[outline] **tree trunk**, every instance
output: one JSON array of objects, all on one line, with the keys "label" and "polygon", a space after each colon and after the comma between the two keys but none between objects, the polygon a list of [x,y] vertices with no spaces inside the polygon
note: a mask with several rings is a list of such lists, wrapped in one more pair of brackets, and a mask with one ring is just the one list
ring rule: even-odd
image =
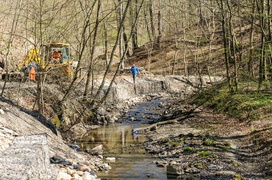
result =
[{"label": "tree trunk", "polygon": [[253,65],[254,48],[254,43],[253,45],[254,39],[254,28],[255,14],[254,16],[255,12],[255,1],[257,0],[252,0],[252,9],[251,14],[250,31],[250,44],[249,42],[250,46],[249,55],[248,67],[248,71],[249,75],[253,77],[254,76]]},{"label": "tree trunk", "polygon": [[226,1],[229,12],[229,17],[228,21],[230,34],[231,47],[229,53],[231,54],[228,56],[231,56],[232,54],[234,66],[234,84],[235,90],[237,93],[238,89],[238,65],[237,61],[236,46],[237,46],[235,33],[234,32],[232,18],[233,18],[232,14],[232,10],[230,6],[228,1]]},{"label": "tree trunk", "polygon": [[91,49],[90,54],[90,60],[88,69],[87,73],[87,77],[85,87],[85,88],[83,95],[85,101],[88,96],[88,95],[90,87],[90,81],[93,74],[93,68],[94,54],[96,45],[97,35],[98,30],[100,22],[99,19],[100,10],[101,4],[101,0],[98,0],[97,10],[96,21],[94,29],[93,41],[90,44]]},{"label": "tree trunk", "polygon": [[[75,74],[73,77],[73,78],[61,100],[59,101],[57,105],[53,107],[53,108],[57,115],[60,121],[64,120],[63,119],[63,105],[66,100],[67,100],[74,89],[78,75],[80,72],[80,68],[82,63],[83,55],[87,46],[88,40],[89,42],[90,37],[87,32],[90,25],[90,23],[89,19],[91,15],[92,11],[92,7],[89,8],[91,9],[84,9],[83,4],[81,4],[82,11],[84,18],[84,22],[82,30],[80,36],[81,34],[81,37],[78,50],[77,52],[78,62],[75,70]],[[92,6],[94,6],[96,4],[97,0],[93,2]]]},{"label": "tree trunk", "polygon": [[218,1],[218,0],[217,1],[218,5],[220,9],[221,17],[222,18],[221,21],[223,35],[224,49],[225,60],[226,72],[227,82],[228,80],[229,91],[232,91],[232,86],[230,74],[229,70],[230,72],[229,66],[230,68],[229,57],[229,53],[228,40],[229,38],[227,37],[226,26],[225,28],[226,24],[226,19],[224,9],[225,11],[224,4],[223,0]]},{"label": "tree trunk", "polygon": [[[272,42],[272,38],[271,27],[270,29],[271,25],[271,0],[267,0],[267,25],[268,29],[267,27],[268,31],[268,42]],[[268,63],[269,80],[272,81],[272,52],[271,43],[267,43],[268,45],[269,50]]]},{"label": "tree trunk", "polygon": [[266,73],[265,52],[265,35],[264,28],[265,30],[264,18],[264,14],[265,0],[261,0],[261,2],[260,7],[257,2],[257,4],[258,12],[260,16],[260,20],[261,38],[261,47],[260,51],[261,56],[259,60],[259,88],[261,87],[263,80],[267,79],[266,78]]},{"label": "tree trunk", "polygon": [[154,22],[153,9],[153,5],[152,0],[149,0],[149,10],[150,20],[151,30],[152,36],[152,40],[154,40],[155,36],[155,29]]},{"label": "tree trunk", "polygon": [[[120,19],[120,22],[118,27],[117,36],[116,40],[113,47],[112,46],[112,51],[110,56],[109,63],[104,73],[104,75],[101,83],[95,95],[93,96],[96,98],[98,97],[104,87],[106,80],[107,75],[110,69],[113,62],[113,58],[118,45],[118,43],[120,40],[122,33],[122,31],[124,23],[126,16],[127,11],[130,3],[132,2],[130,1],[128,1],[125,9],[122,15],[122,19]],[[100,100],[94,99],[91,100],[89,104],[91,108],[95,109],[103,103],[106,98],[107,94],[107,92]],[[119,67],[120,69],[123,62],[122,60],[123,56],[122,56],[117,70],[115,71],[119,71]],[[111,84],[108,89],[111,89]],[[123,54],[124,56],[124,53]]]},{"label": "tree trunk", "polygon": [[[120,68],[120,69],[124,69],[125,68],[124,63],[125,62],[120,59],[123,57],[124,51],[123,45],[124,29],[124,25],[120,23],[119,25],[121,25],[120,34],[121,35],[117,37],[121,38],[119,40],[119,52],[120,62],[122,61]],[[118,21],[121,22],[123,18],[123,0],[119,0],[120,5],[119,16],[120,20]]]},{"label": "tree trunk", "polygon": [[108,54],[108,34],[107,30],[108,32],[106,22],[104,22],[104,35],[105,41],[104,39],[104,44],[105,48],[104,46],[105,50],[104,51],[105,61],[106,67],[108,64],[109,59]]},{"label": "tree trunk", "polygon": [[[138,21],[137,21],[135,26],[133,30],[132,37],[132,47],[133,53],[138,47],[138,30],[137,25]],[[136,10],[132,11],[133,16],[132,17],[132,21],[135,17],[136,15],[137,17],[138,2],[138,0],[135,0],[135,9]],[[130,25],[133,26],[133,24]],[[134,12],[136,13],[133,13]]]},{"label": "tree trunk", "polygon": [[161,46],[162,31],[162,19],[161,15],[162,17],[161,11],[162,7],[161,9],[161,0],[159,0],[159,4],[158,17],[158,33],[157,40],[157,44],[160,50]]},{"label": "tree trunk", "polygon": [[153,37],[152,37],[150,28],[149,27],[148,15],[147,14],[146,9],[144,9],[144,17],[145,23],[147,30],[147,31],[149,42],[152,42],[153,41]]},{"label": "tree trunk", "polygon": [[[122,60],[119,64],[114,74],[109,86],[106,91],[105,95],[99,100],[95,106],[94,108],[94,105],[95,101],[93,101],[90,103],[92,107],[92,108],[96,109],[100,107],[101,105],[106,99],[109,94],[110,91],[115,79],[116,78],[121,64],[124,59],[124,57],[122,57],[121,60]],[[140,11],[142,8],[142,7],[144,0],[142,0],[142,1],[138,10],[137,15],[134,21],[133,25],[131,29],[130,36],[129,35],[128,40],[130,40],[131,39],[134,27],[135,26],[139,16]],[[119,29],[118,31],[118,35],[120,35],[120,28],[125,24],[123,24],[125,19],[128,7],[129,7],[130,1],[129,2],[128,0],[127,5],[124,11],[124,16],[121,22],[120,23]],[[104,75],[103,82],[99,88],[97,96],[99,94],[102,89],[104,85],[106,75],[105,77]],[[115,48],[116,48],[117,42],[116,42],[113,48],[112,54],[111,55],[110,62],[112,62]],[[127,51],[127,49],[124,50]],[[108,68],[107,69],[108,71]]]}]

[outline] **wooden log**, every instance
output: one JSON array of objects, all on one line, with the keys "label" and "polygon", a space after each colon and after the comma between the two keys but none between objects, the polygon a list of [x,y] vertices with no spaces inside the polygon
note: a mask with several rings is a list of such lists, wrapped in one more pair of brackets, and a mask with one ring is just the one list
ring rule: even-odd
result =
[{"label": "wooden log", "polygon": [[188,115],[182,116],[177,118],[165,121],[159,122],[156,123],[146,127],[135,128],[133,129],[133,133],[143,133],[148,130],[154,129],[155,127],[155,129],[159,126],[165,125],[168,124],[173,124],[177,123],[182,120],[192,117],[194,116],[191,114]]}]

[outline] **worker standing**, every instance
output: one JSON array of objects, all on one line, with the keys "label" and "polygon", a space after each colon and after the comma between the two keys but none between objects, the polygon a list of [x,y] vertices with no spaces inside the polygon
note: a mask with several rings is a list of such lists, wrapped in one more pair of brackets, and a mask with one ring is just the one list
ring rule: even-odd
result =
[{"label": "worker standing", "polygon": [[31,81],[35,81],[36,75],[36,71],[34,66],[31,66],[31,68],[29,72],[29,76]]},{"label": "worker standing", "polygon": [[136,64],[133,64],[130,70],[131,74],[132,72],[133,77],[133,81],[135,94],[137,94],[136,89],[136,75],[140,73],[140,72],[137,66],[134,65]]},{"label": "worker standing", "polygon": [[133,78],[133,82],[135,85],[136,81],[136,75],[140,73],[140,72],[137,66],[134,65],[136,64],[133,64],[130,70],[131,74],[132,72]]},{"label": "worker standing", "polygon": [[36,74],[37,69],[37,65],[36,67],[35,63],[32,62],[28,65],[27,70],[28,68],[29,77],[31,81],[35,81],[36,80],[36,76],[37,72]]}]

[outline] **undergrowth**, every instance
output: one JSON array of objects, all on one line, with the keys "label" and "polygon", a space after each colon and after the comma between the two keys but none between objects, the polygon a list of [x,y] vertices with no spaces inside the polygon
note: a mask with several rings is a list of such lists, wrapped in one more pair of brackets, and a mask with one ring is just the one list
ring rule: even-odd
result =
[{"label": "undergrowth", "polygon": [[212,109],[217,112],[226,114],[233,117],[236,117],[242,120],[255,120],[260,118],[272,112],[272,93],[268,91],[262,91],[254,90],[255,88],[244,90],[242,84],[239,91],[234,93],[230,93],[227,85],[222,85],[213,87],[203,90],[197,94],[193,95],[191,98],[191,103],[195,104],[204,105],[204,106]]}]

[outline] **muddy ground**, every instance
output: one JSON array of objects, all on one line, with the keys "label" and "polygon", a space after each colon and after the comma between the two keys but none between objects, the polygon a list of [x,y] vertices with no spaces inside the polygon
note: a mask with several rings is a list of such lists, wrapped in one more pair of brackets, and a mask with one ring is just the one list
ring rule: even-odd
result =
[{"label": "muddy ground", "polygon": [[258,121],[253,122],[249,121],[243,122],[237,119],[226,116],[222,114],[214,113],[212,110],[201,107],[196,107],[192,105],[188,105],[178,101],[169,103],[165,102],[164,107],[166,109],[163,116],[157,124],[152,124],[149,128],[143,129],[148,137],[149,140],[145,143],[145,148],[155,156],[159,156],[161,160],[156,162],[158,166],[163,166],[167,168],[168,177],[171,179],[183,179],[185,178],[194,179],[272,179],[271,143],[270,139],[271,133],[270,121]]}]

